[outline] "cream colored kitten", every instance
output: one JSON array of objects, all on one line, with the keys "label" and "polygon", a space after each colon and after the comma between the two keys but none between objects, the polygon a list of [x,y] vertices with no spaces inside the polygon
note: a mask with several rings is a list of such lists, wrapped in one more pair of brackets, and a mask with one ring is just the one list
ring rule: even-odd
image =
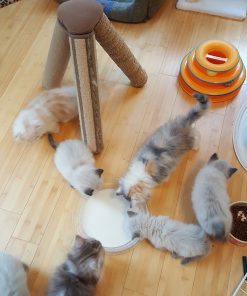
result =
[{"label": "cream colored kitten", "polygon": [[39,94],[29,103],[25,109],[21,111],[15,120],[13,124],[13,134],[14,140],[18,142],[25,141],[31,141],[42,136],[44,134],[48,132],[59,132],[59,122],[66,122],[72,119],[78,115],[77,98],[77,92],[75,87],[71,86],[67,86],[65,87],[57,88],[50,90],[46,90]]},{"label": "cream colored kitten", "polygon": [[72,187],[79,191],[82,194],[86,196],[91,196],[95,190],[99,189],[102,185],[101,176],[103,172],[103,169],[97,169],[95,166],[95,161],[93,156],[91,152],[87,146],[82,141],[78,140],[67,140],[60,143],[59,144],[55,142],[51,134],[49,134],[48,137],[50,145],[56,150],[54,157],[54,161],[56,166],[58,170],[64,178],[64,179],[68,181]]}]

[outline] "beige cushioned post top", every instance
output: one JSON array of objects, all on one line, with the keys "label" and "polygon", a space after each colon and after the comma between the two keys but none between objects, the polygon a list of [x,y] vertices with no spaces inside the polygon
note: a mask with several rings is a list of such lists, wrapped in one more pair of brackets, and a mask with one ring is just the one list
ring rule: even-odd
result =
[{"label": "beige cushioned post top", "polygon": [[98,3],[94,0],[72,0],[65,2],[59,6],[58,11],[58,20],[68,32],[69,34],[76,35],[81,35],[91,33],[96,25],[102,17],[103,13],[103,6]]}]

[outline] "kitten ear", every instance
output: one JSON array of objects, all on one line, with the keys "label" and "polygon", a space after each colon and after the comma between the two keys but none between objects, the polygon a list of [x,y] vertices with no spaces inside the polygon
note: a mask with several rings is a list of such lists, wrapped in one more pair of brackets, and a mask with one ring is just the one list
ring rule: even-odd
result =
[{"label": "kitten ear", "polygon": [[219,159],[217,153],[214,153],[210,158],[208,162],[211,162]]},{"label": "kitten ear", "polygon": [[96,169],[95,172],[100,178],[101,176],[104,171],[103,169]]},{"label": "kitten ear", "polygon": [[92,196],[93,195],[94,189],[88,188],[83,192],[87,195],[90,196]]},{"label": "kitten ear", "polygon": [[229,178],[239,169],[235,168],[231,168],[228,170],[228,174]]},{"label": "kitten ear", "polygon": [[122,188],[120,185],[116,191],[116,195],[123,195],[123,193],[124,193]]},{"label": "kitten ear", "polygon": [[82,246],[86,241],[86,239],[81,237],[80,235],[76,235],[75,238],[75,246],[78,247]]}]

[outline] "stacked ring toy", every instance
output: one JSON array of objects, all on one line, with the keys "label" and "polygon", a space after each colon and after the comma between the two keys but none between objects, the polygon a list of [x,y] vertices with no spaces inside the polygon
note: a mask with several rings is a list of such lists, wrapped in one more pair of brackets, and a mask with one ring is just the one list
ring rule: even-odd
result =
[{"label": "stacked ring toy", "polygon": [[237,49],[232,45],[224,41],[216,40],[210,40],[200,45],[185,56],[180,67],[180,71],[178,79],[182,89],[190,95],[196,92],[199,92],[207,95],[212,102],[224,102],[233,99],[238,94],[245,79],[246,75],[245,67],[240,57]]}]

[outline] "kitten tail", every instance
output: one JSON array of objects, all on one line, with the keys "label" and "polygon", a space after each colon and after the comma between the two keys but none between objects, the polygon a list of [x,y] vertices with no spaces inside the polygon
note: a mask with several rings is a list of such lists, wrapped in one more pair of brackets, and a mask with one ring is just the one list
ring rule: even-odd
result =
[{"label": "kitten tail", "polygon": [[56,150],[58,146],[58,144],[54,139],[51,133],[48,133],[48,139],[50,146]]},{"label": "kitten tail", "polygon": [[191,125],[196,121],[203,115],[204,115],[207,110],[209,105],[207,96],[199,93],[195,93],[193,96],[198,102],[196,105],[191,108],[185,117],[183,117],[182,122],[183,124],[191,126],[189,125]]}]

